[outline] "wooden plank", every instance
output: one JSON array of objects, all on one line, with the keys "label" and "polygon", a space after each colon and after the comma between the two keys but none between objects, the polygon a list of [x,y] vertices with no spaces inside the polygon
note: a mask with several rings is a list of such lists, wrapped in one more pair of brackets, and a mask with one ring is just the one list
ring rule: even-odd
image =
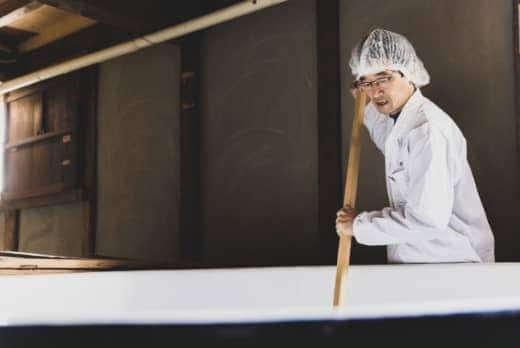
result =
[{"label": "wooden plank", "polygon": [[[186,21],[209,12],[209,9],[203,12],[200,8],[202,1],[177,2],[173,1],[161,1],[157,4],[151,3],[145,5],[146,11],[143,11],[143,5],[139,2],[130,2],[126,0],[113,0],[104,2],[98,2],[87,1],[89,5],[103,9],[111,14],[115,13],[133,20],[137,18],[145,28],[136,32],[115,24],[110,20],[105,20],[98,16],[90,17],[100,21],[96,24],[32,51],[26,52],[18,58],[17,62],[9,66],[7,70],[7,78],[13,78],[50,65],[59,61],[93,52],[136,37],[140,35]],[[210,2],[218,8],[225,7],[239,1],[228,1]],[[42,1],[40,2],[58,6],[57,3]],[[70,1],[60,0],[65,5]],[[89,16],[86,12],[78,11],[85,15]]]},{"label": "wooden plank", "polygon": [[18,190],[11,192],[6,192],[2,193],[2,200],[10,201],[13,200],[17,200],[41,196],[56,194],[71,188],[62,183],[57,183],[55,184],[51,184],[44,187],[38,188],[33,188],[25,190]]},{"label": "wooden plank", "polygon": [[18,250],[19,232],[19,210],[5,210],[4,213],[5,223],[4,246],[4,250],[10,250],[14,251]]},{"label": "wooden plank", "polygon": [[26,270],[22,269],[0,269],[0,276],[4,275],[15,276],[27,275],[44,274],[58,274],[78,272],[84,272],[87,270],[76,270],[54,269],[30,269]]},{"label": "wooden plank", "polygon": [[20,141],[37,135],[41,131],[36,126],[41,123],[37,120],[41,120],[43,103],[41,93],[36,93],[9,103],[8,108],[8,122],[9,126],[7,134],[7,140],[12,143]]},{"label": "wooden plank", "polygon": [[0,269],[6,270],[7,269],[32,270],[41,269],[46,269],[50,270],[54,269],[71,270],[97,270],[120,269],[127,269],[162,268],[172,267],[164,264],[127,259],[105,258],[75,258],[36,256],[23,256],[25,253],[2,253],[0,256]]},{"label": "wooden plank", "polygon": [[3,189],[2,198],[3,200],[5,194],[9,192],[16,192],[22,190],[29,185],[31,176],[30,163],[30,151],[19,151],[17,152],[6,152],[4,157],[5,175],[4,182],[5,180],[5,185]]},{"label": "wooden plank", "polygon": [[44,3],[71,13],[74,13],[81,16],[90,18],[99,22],[129,31],[134,32],[139,32],[147,27],[141,20],[129,17],[121,13],[124,12],[124,7],[117,11],[108,9],[105,2],[96,2],[80,0],[42,0],[42,3]]},{"label": "wooden plank", "polygon": [[10,150],[6,152],[7,182],[2,198],[8,200],[21,199],[57,193],[66,189],[75,187],[76,181],[75,169],[77,158],[71,156],[65,153],[65,148],[70,144],[62,144],[61,138],[56,139],[52,139],[47,142],[39,143],[28,146]]},{"label": "wooden plank", "polygon": [[[54,170],[60,168],[58,161],[60,160],[54,157],[55,149],[60,147],[60,140],[54,138],[44,142],[40,142],[36,143],[31,146],[26,146],[23,150],[30,152],[30,158],[31,174],[29,188],[35,188],[46,187],[47,185],[61,182],[60,171]],[[16,151],[20,151],[21,148],[17,148]]]},{"label": "wooden plank", "polygon": [[37,84],[22,88],[18,90],[15,90],[6,94],[6,102],[9,103],[33,94],[43,93],[57,85],[65,83],[69,80],[77,78],[77,73],[70,73],[48,80],[41,82]]},{"label": "wooden plank", "polygon": [[69,12],[91,18],[99,22],[124,31],[130,33],[144,33],[149,32],[193,18],[240,2],[242,0],[220,0],[216,1],[196,0],[185,1],[153,0],[145,3],[136,1],[120,0],[101,1],[81,0],[42,0],[41,2]]},{"label": "wooden plank", "polygon": [[[75,136],[75,130],[70,128],[66,129],[59,131],[57,131],[43,134],[38,136],[28,137],[23,140],[18,141],[6,144],[4,148],[6,151],[12,149],[21,147],[29,145],[33,145],[38,143],[47,141],[56,138],[61,138],[63,142],[64,136],[71,136],[69,137]],[[65,139],[69,139],[68,137]]]},{"label": "wooden plank", "polygon": [[[366,99],[366,95],[363,91],[356,100],[355,109],[351,134],[349,153],[344,196],[343,206],[348,205],[354,209],[356,201],[358,183],[360,158],[361,138],[361,131],[363,120]],[[333,302],[333,306],[338,306],[342,304],[342,298],[343,294],[342,287],[348,273],[348,269],[350,262],[351,245],[352,239],[350,236],[341,236],[339,242],[337,257],[337,264]]]},{"label": "wooden plank", "polygon": [[30,0],[2,0],[4,1],[0,1],[0,16],[3,16],[17,9],[26,5],[32,1]]},{"label": "wooden plank", "polygon": [[[64,129],[72,129],[76,131],[78,128],[80,93],[81,74],[75,73],[72,78],[62,81],[45,90],[45,99],[44,128],[45,132],[55,132]],[[66,187],[77,187],[77,173],[79,162],[77,150],[79,137],[79,132],[68,136],[64,136],[61,141],[57,141],[52,149],[52,155],[54,162],[54,167],[50,168],[55,174],[53,177],[60,180]],[[34,166],[38,168],[45,168],[45,163],[36,161],[36,156]],[[39,174],[44,174],[42,170]]]},{"label": "wooden plank", "polygon": [[128,33],[122,32],[103,24],[97,24],[36,49],[25,53],[18,58],[17,62],[9,67],[8,72],[10,79],[50,65],[62,60],[93,52],[136,37]]},{"label": "wooden plank", "polygon": [[0,18],[0,28],[8,26],[14,22],[31,13],[39,9],[43,5],[37,1],[33,1],[1,17]]},{"label": "wooden plank", "polygon": [[79,189],[80,190],[70,190],[58,193],[53,195],[49,195],[38,197],[31,197],[9,201],[3,200],[0,207],[3,211],[10,209],[20,209],[40,207],[58,205],[80,201],[86,199],[86,194],[83,190]]},{"label": "wooden plank", "polygon": [[[94,25],[96,21],[84,17],[72,15],[64,15],[57,20],[45,25],[42,25],[37,35],[21,43],[18,47],[18,52],[21,53],[27,52],[43,46],[49,43],[60,39],[73,33]],[[42,18],[46,18],[50,15],[42,14]],[[24,27],[18,27],[18,29],[27,29]],[[43,11],[41,7],[37,12]],[[33,22],[28,20],[27,22]]]},{"label": "wooden plank", "polygon": [[334,229],[335,212],[341,207],[342,170],[341,159],[341,86],[340,75],[339,19],[339,0],[320,1],[316,0],[317,28],[318,100],[318,210],[318,225],[320,245],[319,263],[334,264],[337,239]]},{"label": "wooden plank", "polygon": [[81,74],[74,73],[74,78],[62,81],[51,88],[48,88],[45,93],[45,132],[54,132],[66,129],[77,129],[77,117],[80,100],[80,95],[79,86],[81,82]]},{"label": "wooden plank", "polygon": [[81,201],[82,217],[82,224],[83,228],[82,235],[82,244],[81,242],[82,254],[84,256],[91,256],[95,254],[95,232],[92,225],[94,219],[92,217],[96,212],[91,209],[91,201]]},{"label": "wooden plank", "polygon": [[67,191],[80,189],[78,185],[78,168],[79,164],[78,145],[79,140],[78,125],[80,97],[80,85],[81,73],[75,73],[62,78],[56,79],[8,96],[8,128],[9,141],[5,147],[5,173],[6,183],[2,198],[8,202],[8,206],[14,206],[16,201],[23,200],[20,204],[26,207],[33,202],[39,206],[79,198],[78,195],[68,194]]},{"label": "wooden plank", "polygon": [[21,42],[28,39],[36,34],[32,32],[28,32],[23,30],[16,29],[8,27],[0,28],[0,41],[5,44],[9,46],[14,48],[18,46]]},{"label": "wooden plank", "polygon": [[11,103],[19,99],[24,98],[31,95],[40,93],[41,89],[40,85],[38,84],[39,85],[34,85],[17,90],[8,93],[4,95],[5,97],[5,102],[7,103]]},{"label": "wooden plank", "polygon": [[181,108],[180,112],[181,118],[181,191],[180,252],[182,260],[193,262],[198,262],[202,259],[203,241],[202,230],[200,220],[201,203],[200,192],[200,142],[201,138],[200,121],[201,112],[200,107],[200,49],[201,37],[197,33],[182,40],[181,45]]}]

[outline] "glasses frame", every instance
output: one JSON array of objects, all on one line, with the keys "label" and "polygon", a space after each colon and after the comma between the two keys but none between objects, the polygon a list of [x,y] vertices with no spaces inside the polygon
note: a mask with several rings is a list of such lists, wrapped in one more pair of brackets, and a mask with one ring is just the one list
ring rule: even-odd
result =
[{"label": "glasses frame", "polygon": [[361,89],[367,92],[373,89],[375,85],[379,86],[382,83],[387,82],[391,82],[394,78],[394,73],[398,74],[402,77],[404,77],[403,73],[400,71],[391,70],[393,71],[389,71],[388,70],[389,74],[385,76],[382,76],[372,81],[364,81],[356,80],[353,85],[356,89]]}]

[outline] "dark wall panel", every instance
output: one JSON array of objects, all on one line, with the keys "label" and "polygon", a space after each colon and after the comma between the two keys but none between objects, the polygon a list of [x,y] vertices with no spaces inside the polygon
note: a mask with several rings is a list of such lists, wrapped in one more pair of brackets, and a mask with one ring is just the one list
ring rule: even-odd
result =
[{"label": "dark wall panel", "polygon": [[179,94],[179,47],[169,44],[163,44],[101,64],[100,70],[98,126],[98,213],[96,252],[102,255],[134,258],[167,262],[175,260],[178,255],[180,167]]},{"label": "dark wall panel", "polygon": [[[316,255],[317,242],[317,148],[316,25],[314,0],[289,1],[283,5],[256,13],[210,29],[206,34],[202,49],[203,64],[202,83],[202,212],[206,262],[221,265],[246,265],[311,263]],[[331,233],[335,232],[331,220]]]}]

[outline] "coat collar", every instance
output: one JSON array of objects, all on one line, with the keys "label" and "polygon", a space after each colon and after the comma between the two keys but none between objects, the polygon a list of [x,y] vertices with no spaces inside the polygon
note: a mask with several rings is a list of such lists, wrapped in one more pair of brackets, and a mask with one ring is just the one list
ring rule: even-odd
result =
[{"label": "coat collar", "polygon": [[417,116],[417,112],[419,107],[424,103],[424,97],[419,89],[417,89],[407,102],[403,108],[388,137],[387,140],[394,139],[403,133],[407,131],[414,122]]}]

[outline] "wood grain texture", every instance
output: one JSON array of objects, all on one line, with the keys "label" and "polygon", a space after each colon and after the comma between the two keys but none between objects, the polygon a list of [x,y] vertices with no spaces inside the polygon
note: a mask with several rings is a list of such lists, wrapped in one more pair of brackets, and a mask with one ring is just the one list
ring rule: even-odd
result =
[{"label": "wood grain texture", "polygon": [[24,199],[33,196],[56,194],[67,189],[78,188],[78,130],[80,82],[81,74],[76,73],[65,77],[52,80],[12,94],[7,95],[7,130],[8,138],[5,147],[5,160],[6,184],[3,195],[4,199]]},{"label": "wood grain texture", "polygon": [[[351,139],[346,177],[344,201],[344,206],[348,205],[354,208],[356,202],[358,182],[361,144],[361,131],[363,120],[366,96],[362,91],[356,100],[355,109],[355,114],[353,120]],[[341,236],[339,241],[336,273],[333,302],[333,306],[340,306],[342,302],[344,282],[347,276],[350,261],[351,243],[352,238],[347,236]]]}]

